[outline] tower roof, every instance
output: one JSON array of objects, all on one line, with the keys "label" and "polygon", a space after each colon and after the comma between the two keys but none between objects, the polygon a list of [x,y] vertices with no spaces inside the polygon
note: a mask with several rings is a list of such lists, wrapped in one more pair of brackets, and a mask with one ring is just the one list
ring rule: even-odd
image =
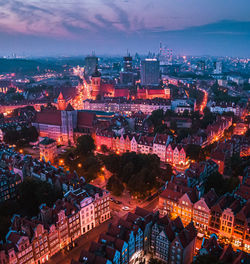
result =
[{"label": "tower roof", "polygon": [[61,91],[58,97],[58,100],[64,100],[64,98],[62,93]]},{"label": "tower roof", "polygon": [[69,103],[66,108],[65,110],[68,111],[74,111],[75,110],[70,103]]}]

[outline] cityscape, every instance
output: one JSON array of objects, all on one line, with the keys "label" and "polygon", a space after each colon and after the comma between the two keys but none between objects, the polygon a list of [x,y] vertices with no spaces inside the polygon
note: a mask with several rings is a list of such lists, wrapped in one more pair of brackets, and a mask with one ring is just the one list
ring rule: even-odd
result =
[{"label": "cityscape", "polygon": [[8,0],[0,2],[0,248],[0,264],[238,264],[250,264],[250,36],[249,17],[250,6],[246,0],[218,2],[205,0],[200,4],[192,0],[166,1],[160,0],[158,5],[154,1],[130,0],[118,1],[106,0],[66,1],[29,1]]}]

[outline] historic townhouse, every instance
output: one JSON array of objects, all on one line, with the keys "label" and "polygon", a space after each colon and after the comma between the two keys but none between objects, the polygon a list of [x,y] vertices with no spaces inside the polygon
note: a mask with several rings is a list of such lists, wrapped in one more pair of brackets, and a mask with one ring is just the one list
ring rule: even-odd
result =
[{"label": "historic townhouse", "polygon": [[153,150],[153,145],[154,137],[146,136],[141,136],[138,141],[138,152],[144,154],[152,154]]},{"label": "historic townhouse", "polygon": [[8,251],[8,262],[6,263],[13,264],[20,263],[31,264],[35,262],[32,245],[27,235],[22,235],[14,231],[11,231],[7,234],[6,239],[7,243],[13,243],[14,247],[12,245]]},{"label": "historic townhouse", "polygon": [[97,147],[98,152],[99,151],[101,150],[101,146],[104,145],[108,148],[106,149],[112,150],[113,148],[112,144],[113,142],[112,138],[114,133],[110,131],[106,130],[97,129],[95,136],[95,143]]},{"label": "historic townhouse", "polygon": [[[167,216],[159,217],[159,212],[153,213],[141,208],[136,208],[134,213],[129,212],[124,219],[119,219],[117,223],[110,225],[106,234],[101,234],[97,243],[93,242],[88,251],[84,251],[83,250],[78,264],[82,263],[82,259],[90,262],[87,263],[95,263],[90,261],[96,258],[88,253],[92,253],[96,256],[100,256],[105,259],[103,263],[108,259],[114,263],[122,264],[144,262],[144,255],[149,252],[156,258],[165,263],[181,264],[184,263],[186,264],[191,263],[195,250],[196,231],[192,223],[184,227],[180,218],[178,217],[172,221]],[[110,254],[107,254],[107,249],[111,246]],[[118,257],[120,258],[118,262]]]},{"label": "historic townhouse", "polygon": [[182,166],[186,166],[188,163],[187,157],[186,156],[186,152],[183,146],[174,144],[170,144],[167,146],[166,153],[166,162],[171,164],[174,166],[178,166],[178,165]]},{"label": "historic townhouse", "polygon": [[124,241],[118,238],[115,238],[109,235],[105,234],[101,234],[98,241],[99,244],[107,245],[111,246],[117,250],[119,251],[120,255],[120,262],[121,264],[125,264],[129,263],[128,252],[128,246],[127,242]]},{"label": "historic townhouse", "polygon": [[211,189],[211,190],[196,202],[193,206],[193,221],[196,228],[198,230],[202,232],[206,232],[208,229],[210,217],[210,211],[211,207],[215,204],[218,199],[218,197],[213,189]]},{"label": "historic townhouse", "polygon": [[85,197],[80,203],[80,208],[81,206],[80,213],[81,231],[82,235],[83,234],[89,231],[95,227],[95,217],[94,206],[92,197]]},{"label": "historic townhouse", "polygon": [[170,143],[171,139],[169,135],[157,134],[156,135],[154,139],[153,146],[153,154],[155,154],[159,157],[162,162],[166,162],[166,149],[168,144]]}]

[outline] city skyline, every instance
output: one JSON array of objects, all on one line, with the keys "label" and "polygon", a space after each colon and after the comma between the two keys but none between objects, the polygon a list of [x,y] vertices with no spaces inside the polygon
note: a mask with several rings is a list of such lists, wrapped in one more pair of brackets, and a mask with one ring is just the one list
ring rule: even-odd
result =
[{"label": "city skyline", "polygon": [[0,18],[1,56],[13,52],[22,55],[46,56],[50,55],[75,55],[86,54],[94,50],[99,54],[124,54],[128,48],[132,52],[146,53],[150,50],[157,51],[160,41],[164,42],[178,54],[184,55],[249,56],[248,48],[250,43],[250,22],[248,16],[250,5],[246,0],[234,1],[202,1],[198,2],[194,0],[186,1],[182,0],[174,1],[143,1],[139,0],[133,1],[118,1],[100,0],[75,2],[77,1],[24,1],[10,0],[0,2],[1,9]]}]

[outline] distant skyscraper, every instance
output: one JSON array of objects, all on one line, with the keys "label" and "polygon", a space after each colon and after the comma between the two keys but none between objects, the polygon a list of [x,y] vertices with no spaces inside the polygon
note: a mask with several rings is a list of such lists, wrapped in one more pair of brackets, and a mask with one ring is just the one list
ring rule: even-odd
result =
[{"label": "distant skyscraper", "polygon": [[204,72],[205,71],[205,67],[206,65],[204,60],[201,60],[197,62],[197,70],[200,71]]},{"label": "distant skyscraper", "polygon": [[98,65],[98,58],[95,56],[87,56],[85,59],[85,76],[90,76],[95,72],[96,68]]},{"label": "distant skyscraper", "polygon": [[215,62],[214,63],[214,74],[221,74],[222,72],[222,62],[221,61],[217,61]]},{"label": "distant skyscraper", "polygon": [[123,59],[123,63],[124,71],[127,72],[132,71],[132,57],[128,55],[129,56],[125,56]]},{"label": "distant skyscraper", "polygon": [[159,75],[160,71],[159,66],[159,61],[156,59],[146,59],[141,62],[141,84],[144,85],[154,85],[159,84]]}]

